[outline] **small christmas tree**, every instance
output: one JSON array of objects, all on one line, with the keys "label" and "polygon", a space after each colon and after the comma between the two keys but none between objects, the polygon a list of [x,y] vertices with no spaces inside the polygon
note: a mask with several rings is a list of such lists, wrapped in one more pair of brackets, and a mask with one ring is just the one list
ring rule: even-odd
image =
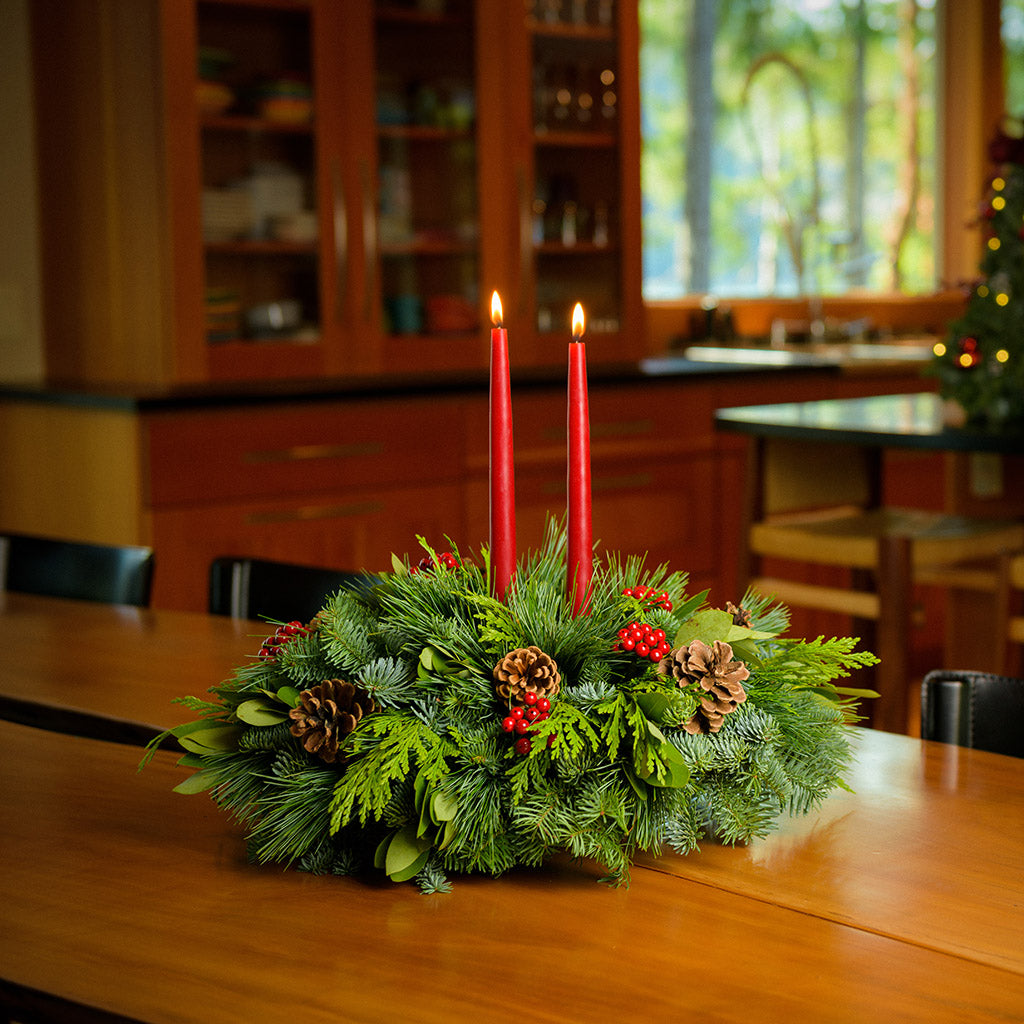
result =
[{"label": "small christmas tree", "polygon": [[936,345],[933,368],[940,381],[940,395],[959,404],[968,424],[993,424],[1024,420],[1024,123],[1017,121],[1002,128],[990,144],[988,153],[995,167],[978,219],[985,236],[986,248],[964,314],[950,325],[948,343]]}]

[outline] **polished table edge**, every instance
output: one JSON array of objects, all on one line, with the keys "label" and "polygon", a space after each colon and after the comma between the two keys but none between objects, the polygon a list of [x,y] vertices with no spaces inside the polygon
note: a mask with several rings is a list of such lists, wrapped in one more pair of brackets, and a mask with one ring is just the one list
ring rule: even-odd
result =
[{"label": "polished table edge", "polygon": [[713,417],[718,430],[769,438],[952,452],[983,452],[1008,455],[1024,455],[1024,433],[1018,424],[1001,429],[969,426],[955,427],[943,422],[942,399],[932,392],[726,407],[717,409]]},{"label": "polished table edge", "polygon": [[20,1022],[24,1024],[146,1024],[137,1018],[124,1016],[120,1014],[80,1003],[8,980],[0,976],[0,1018],[5,1022]]},{"label": "polished table edge", "polygon": [[[17,724],[50,732],[138,747],[146,747],[165,731],[155,726],[68,707],[59,707],[0,694],[0,719]],[[160,748],[183,752],[172,736],[163,736],[158,744]]]}]

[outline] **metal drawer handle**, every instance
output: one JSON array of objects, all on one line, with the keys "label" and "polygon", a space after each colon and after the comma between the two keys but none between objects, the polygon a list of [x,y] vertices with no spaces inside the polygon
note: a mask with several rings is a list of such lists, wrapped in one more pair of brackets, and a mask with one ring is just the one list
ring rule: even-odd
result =
[{"label": "metal drawer handle", "polygon": [[384,510],[384,504],[377,501],[367,501],[334,506],[310,506],[270,511],[248,513],[245,518],[246,525],[260,525],[347,518],[375,514]]},{"label": "metal drawer handle", "polygon": [[243,462],[247,464],[260,464],[272,462],[282,462],[303,461],[317,459],[333,459],[360,456],[381,455],[385,449],[383,442],[375,441],[368,441],[343,444],[301,445],[283,449],[245,452]]}]

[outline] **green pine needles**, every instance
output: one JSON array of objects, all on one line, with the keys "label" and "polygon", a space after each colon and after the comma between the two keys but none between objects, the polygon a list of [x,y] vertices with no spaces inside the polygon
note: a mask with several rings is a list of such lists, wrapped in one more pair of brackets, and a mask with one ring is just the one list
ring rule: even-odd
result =
[{"label": "green pine needles", "polygon": [[804,813],[819,805],[842,781],[857,698],[873,694],[836,685],[852,671],[876,663],[849,639],[785,640],[786,610],[752,594],[726,612],[704,606],[706,594],[686,595],[687,576],[612,553],[597,562],[587,614],[573,618],[565,593],[565,534],[552,519],[542,547],[522,560],[505,605],[489,596],[487,550],[479,561],[430,550],[419,566],[402,559],[366,588],[335,593],[311,624],[280,625],[278,642],[210,691],[214,699],[183,698],[198,718],[170,731],[186,751],[180,763],[196,771],[175,788],[182,793],[207,792],[249,828],[248,855],[257,862],[283,862],[317,873],[345,874],[380,869],[397,882],[414,878],[424,892],[447,891],[449,875],[472,872],[499,875],[516,866],[538,866],[556,852],[600,862],[612,883],[626,883],[636,851],[687,853],[709,836],[730,844],[768,835],[782,813]]}]

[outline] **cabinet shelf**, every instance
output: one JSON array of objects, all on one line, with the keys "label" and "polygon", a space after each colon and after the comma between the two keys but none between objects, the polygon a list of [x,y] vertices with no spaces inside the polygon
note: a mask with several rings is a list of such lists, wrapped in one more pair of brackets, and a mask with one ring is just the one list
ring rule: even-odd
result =
[{"label": "cabinet shelf", "polygon": [[581,24],[570,22],[544,22],[528,16],[526,23],[529,32],[536,37],[543,37],[555,39],[573,39],[608,42],[614,41],[615,35],[612,26]]},{"label": "cabinet shelf", "polygon": [[464,15],[456,13],[436,12],[419,10],[384,4],[376,7],[375,14],[376,20],[381,23],[413,25],[422,26],[426,25],[447,27],[462,26],[468,24],[469,19]]},{"label": "cabinet shelf", "polygon": [[459,129],[428,125],[413,125],[379,124],[377,130],[380,139],[394,139],[412,141],[428,141],[446,142],[473,139],[473,132],[470,128]]},{"label": "cabinet shelf", "polygon": [[311,135],[313,130],[312,122],[293,122],[272,120],[254,115],[208,114],[201,116],[200,125],[204,131],[218,131],[251,134],[286,134]]},{"label": "cabinet shelf", "polygon": [[317,242],[293,242],[274,240],[234,240],[232,241],[209,241],[204,243],[204,250],[209,253],[214,253],[223,255],[252,256],[304,255],[313,256],[317,255]]},{"label": "cabinet shelf", "polygon": [[534,131],[534,144],[538,147],[566,148],[613,149],[617,146],[617,139],[616,134],[609,132],[575,131],[571,132],[559,131]]},{"label": "cabinet shelf", "polygon": [[433,240],[413,240],[406,242],[396,242],[382,243],[380,247],[381,255],[385,257],[402,257],[407,256],[430,255],[444,256],[449,255],[473,255],[476,251],[476,244],[457,241]]},{"label": "cabinet shelf", "polygon": [[535,251],[538,255],[549,256],[607,255],[614,255],[617,251],[617,246],[611,244],[601,245],[585,242],[581,242],[572,246],[559,243],[542,243],[535,246]]}]

